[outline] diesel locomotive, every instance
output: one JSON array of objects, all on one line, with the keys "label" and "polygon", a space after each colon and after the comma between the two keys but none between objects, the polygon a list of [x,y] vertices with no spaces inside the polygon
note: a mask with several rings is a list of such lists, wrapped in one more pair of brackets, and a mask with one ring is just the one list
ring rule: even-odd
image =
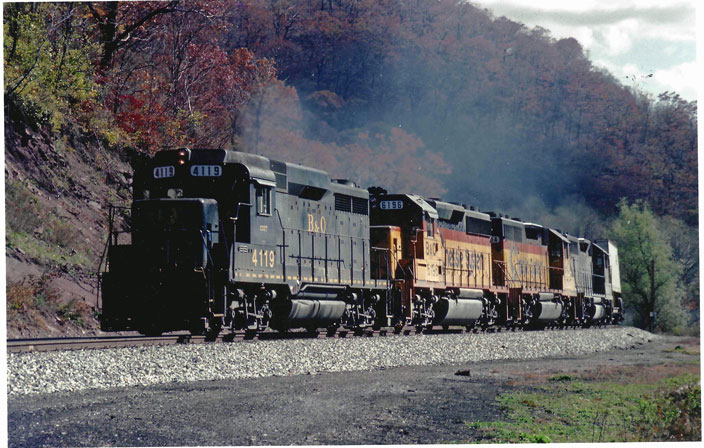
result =
[{"label": "diesel locomotive", "polygon": [[123,212],[127,228],[114,225],[119,209],[110,207],[106,268],[101,274],[102,313],[101,324],[103,331],[136,330],[147,335],[186,329],[195,334],[217,335],[222,329],[260,331],[270,328],[281,332],[294,328],[362,331],[366,328],[420,329],[459,327],[470,329],[560,326],[585,326],[618,322],[623,319],[617,247],[609,240],[590,241],[539,225],[457,204],[410,194],[390,194],[379,187],[364,189],[347,180],[331,179],[325,171],[236,151],[186,148],[161,152],[135,165],[132,208]]}]

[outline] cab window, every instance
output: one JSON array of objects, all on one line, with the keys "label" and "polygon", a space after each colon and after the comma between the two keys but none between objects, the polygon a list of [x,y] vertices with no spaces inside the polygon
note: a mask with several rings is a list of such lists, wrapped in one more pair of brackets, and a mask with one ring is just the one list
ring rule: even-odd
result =
[{"label": "cab window", "polygon": [[272,188],[265,186],[257,186],[256,191],[256,197],[257,213],[260,215],[271,216],[271,210]]}]

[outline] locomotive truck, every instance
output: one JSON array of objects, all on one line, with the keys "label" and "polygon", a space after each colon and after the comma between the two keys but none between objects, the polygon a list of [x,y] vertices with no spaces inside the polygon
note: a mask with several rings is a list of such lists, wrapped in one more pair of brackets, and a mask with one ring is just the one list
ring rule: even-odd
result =
[{"label": "locomotive truck", "polygon": [[[617,247],[609,240],[591,241],[519,219],[409,193],[393,194],[375,186],[365,190],[349,180],[331,179],[325,171],[230,150],[184,148],[160,152],[135,166],[132,203],[129,212],[111,206],[106,264],[101,276],[102,311],[101,324],[103,331],[136,330],[147,335],[179,330],[216,336],[221,330],[284,331],[294,328],[361,331],[367,328],[401,328],[463,327],[469,329],[504,327],[584,326],[622,321]],[[117,214],[124,215],[128,228],[116,227]]]}]

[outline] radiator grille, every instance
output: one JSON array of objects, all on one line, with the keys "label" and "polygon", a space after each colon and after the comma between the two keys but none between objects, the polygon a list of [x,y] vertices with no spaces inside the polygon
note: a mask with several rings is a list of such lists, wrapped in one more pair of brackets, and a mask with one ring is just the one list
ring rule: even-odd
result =
[{"label": "radiator grille", "polygon": [[337,211],[352,212],[352,197],[347,195],[341,194],[335,194],[335,210]]},{"label": "radiator grille", "polygon": [[368,200],[360,198],[352,198],[353,200],[353,213],[365,215],[368,215]]}]

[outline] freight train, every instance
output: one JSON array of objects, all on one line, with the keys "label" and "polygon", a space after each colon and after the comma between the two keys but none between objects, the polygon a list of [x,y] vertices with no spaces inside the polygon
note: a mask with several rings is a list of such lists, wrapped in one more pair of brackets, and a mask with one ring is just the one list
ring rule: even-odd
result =
[{"label": "freight train", "polygon": [[331,179],[325,171],[230,150],[184,149],[162,151],[135,166],[132,205],[126,216],[128,228],[117,229],[114,223],[117,210],[111,207],[105,271],[100,274],[102,299],[101,327],[105,331],[135,330],[148,335],[183,329],[213,337],[223,329],[252,331],[302,329],[317,331],[414,328],[423,329],[459,327],[468,329],[585,326],[617,323],[623,319],[617,248],[611,241],[580,238],[534,223],[410,193],[392,194],[376,186],[364,190],[351,181]]}]

